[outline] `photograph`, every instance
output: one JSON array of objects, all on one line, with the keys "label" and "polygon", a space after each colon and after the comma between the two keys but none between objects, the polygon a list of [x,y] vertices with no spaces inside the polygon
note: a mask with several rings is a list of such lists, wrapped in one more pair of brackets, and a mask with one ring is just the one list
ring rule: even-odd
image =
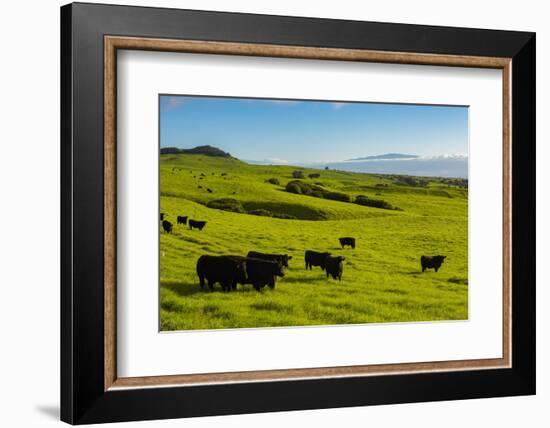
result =
[{"label": "photograph", "polygon": [[159,147],[160,331],[167,331],[468,320],[468,106],[431,105],[161,94],[159,98]]}]

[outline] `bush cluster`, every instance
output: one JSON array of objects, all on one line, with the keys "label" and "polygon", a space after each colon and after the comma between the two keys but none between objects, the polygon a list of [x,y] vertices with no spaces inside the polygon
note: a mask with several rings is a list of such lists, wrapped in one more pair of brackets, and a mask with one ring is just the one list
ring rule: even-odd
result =
[{"label": "bush cluster", "polygon": [[240,213],[244,213],[246,212],[240,201],[232,198],[222,198],[220,199],[216,199],[212,200],[207,203],[207,207],[227,211]]},{"label": "bush cluster", "polygon": [[286,186],[286,190],[291,193],[307,195],[310,196],[323,197],[323,193],[327,191],[319,186],[298,180],[295,180],[288,182]]},{"label": "bush cluster", "polygon": [[273,217],[273,213],[271,211],[264,209],[256,209],[248,211],[248,214],[253,215],[271,217]]},{"label": "bush cluster", "polygon": [[406,176],[399,176],[395,179],[394,184],[401,185],[405,185],[415,187],[427,187],[429,183],[429,181],[424,179],[419,179],[409,176],[404,175]]},{"label": "bush cluster", "polygon": [[364,195],[358,195],[355,199],[354,203],[359,205],[390,210],[402,210],[399,208],[395,207],[388,202],[384,200],[380,199],[373,199],[368,197]]},{"label": "bush cluster", "polygon": [[231,198],[222,198],[209,201],[206,206],[210,208],[233,212],[253,215],[271,217],[279,218],[284,219],[294,219],[297,217],[287,214],[282,214],[274,213],[268,210],[264,209],[257,209],[246,211],[241,202],[235,199]]},{"label": "bush cluster", "polygon": [[274,185],[280,185],[280,183],[279,179],[275,178],[270,178],[266,180],[266,182]]},{"label": "bush cluster", "polygon": [[300,194],[321,198],[340,201],[345,202],[351,202],[351,197],[344,193],[339,192],[329,191],[317,185],[305,182],[298,180],[294,180],[287,183],[286,190],[291,193]]}]

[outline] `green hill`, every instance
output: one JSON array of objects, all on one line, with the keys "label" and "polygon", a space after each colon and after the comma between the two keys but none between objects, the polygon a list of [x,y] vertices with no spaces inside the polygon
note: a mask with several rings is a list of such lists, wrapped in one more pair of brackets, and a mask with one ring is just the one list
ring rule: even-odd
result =
[{"label": "green hill", "polygon": [[[168,330],[417,321],[468,319],[467,239],[468,231],[468,190],[435,178],[423,178],[423,187],[405,185],[394,176],[389,176],[281,166],[250,165],[231,157],[218,157],[201,154],[162,154],[160,164],[161,211],[174,226],[173,234],[160,233],[161,299],[161,330]],[[223,293],[218,285],[213,293],[200,290],[195,268],[197,258],[203,254],[245,254],[251,250],[293,255],[284,278],[279,280],[275,289],[256,292],[249,286],[240,286],[236,292]],[[322,270],[305,271],[304,254],[306,248],[346,256],[342,282],[327,279]],[[384,209],[328,199],[322,196],[334,193],[346,194],[352,202],[360,195],[386,202],[399,210]],[[296,179],[292,173],[301,170],[310,188],[322,188],[314,196],[287,192],[286,184]],[[419,258],[423,255],[445,254],[447,258],[439,272],[421,272]],[[177,215],[209,221],[203,231],[191,230],[176,224]],[[231,198],[241,212],[232,212],[207,207],[220,206],[219,199]],[[337,239],[342,236],[354,236],[357,241],[357,249],[341,249]],[[321,174],[315,178],[308,178],[308,174]]]}]

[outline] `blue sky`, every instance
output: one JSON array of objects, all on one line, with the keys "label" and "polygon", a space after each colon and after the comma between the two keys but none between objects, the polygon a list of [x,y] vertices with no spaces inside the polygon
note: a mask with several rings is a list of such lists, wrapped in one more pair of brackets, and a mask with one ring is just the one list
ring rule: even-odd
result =
[{"label": "blue sky", "polygon": [[468,108],[459,106],[438,106],[368,103],[347,103],[323,101],[294,101],[241,98],[206,97],[161,95],[160,100],[160,147],[191,148],[200,145],[212,145],[230,153],[237,158],[249,160],[297,163],[332,162],[358,157],[391,153],[401,153],[431,156],[468,153]]}]

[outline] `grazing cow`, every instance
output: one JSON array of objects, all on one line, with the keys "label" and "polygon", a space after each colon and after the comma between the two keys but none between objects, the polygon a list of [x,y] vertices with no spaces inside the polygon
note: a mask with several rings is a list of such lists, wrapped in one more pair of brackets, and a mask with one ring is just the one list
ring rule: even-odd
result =
[{"label": "grazing cow", "polygon": [[187,224],[188,216],[177,216],[177,224]]},{"label": "grazing cow", "polygon": [[173,224],[166,220],[163,220],[162,225],[164,232],[168,233],[172,233],[172,230]]},{"label": "grazing cow", "polygon": [[421,261],[422,271],[423,273],[426,269],[431,268],[435,269],[435,273],[436,271],[437,273],[442,264],[446,256],[439,255],[433,256],[426,256],[422,255],[420,261]]},{"label": "grazing cow", "polygon": [[288,267],[288,261],[293,257],[286,254],[268,254],[254,251],[250,251],[247,255],[247,257],[279,262],[282,266],[287,267]]},{"label": "grazing cow", "polygon": [[229,291],[236,288],[237,282],[243,282],[247,280],[246,262],[237,258],[225,256],[216,256],[202,255],[197,262],[196,269],[201,289],[204,289],[205,279],[209,288],[212,292],[215,283],[218,282],[222,287],[223,291]]},{"label": "grazing cow", "polygon": [[213,191],[209,188],[205,189],[210,193],[213,193]]},{"label": "grazing cow", "polygon": [[200,180],[203,180],[204,177],[199,177]]},{"label": "grazing cow", "polygon": [[325,259],[332,253],[328,252],[318,252],[310,250],[305,250],[305,263],[306,269],[312,270],[312,266],[320,266],[322,270],[325,270]]},{"label": "grazing cow", "polygon": [[352,246],[352,249],[355,249],[355,238],[351,237],[342,237],[338,239],[343,249],[346,245]]},{"label": "grazing cow", "polygon": [[205,226],[207,222],[205,221],[199,221],[191,219],[188,220],[189,229],[191,230],[194,228],[198,228],[196,229],[202,230]]},{"label": "grazing cow", "polygon": [[160,213],[160,221],[163,221],[164,220],[164,216],[165,214],[164,213]]},{"label": "grazing cow", "polygon": [[343,270],[343,263],[342,263],[345,259],[345,257],[339,256],[334,257],[330,256],[325,258],[326,274],[327,278],[331,275],[333,279],[337,279],[341,281]]},{"label": "grazing cow", "polygon": [[232,257],[238,260],[242,260],[246,262],[247,279],[243,280],[239,280],[238,282],[243,285],[248,284],[252,284],[255,290],[259,291],[267,285],[272,289],[275,289],[276,277],[284,277],[285,273],[282,264],[276,261],[271,261],[262,259],[237,256],[226,256],[228,257]]},{"label": "grazing cow", "polygon": [[199,174],[203,177],[207,176],[203,173]]},{"label": "grazing cow", "polygon": [[202,189],[202,186],[200,185],[197,186],[199,187],[197,188]]}]

